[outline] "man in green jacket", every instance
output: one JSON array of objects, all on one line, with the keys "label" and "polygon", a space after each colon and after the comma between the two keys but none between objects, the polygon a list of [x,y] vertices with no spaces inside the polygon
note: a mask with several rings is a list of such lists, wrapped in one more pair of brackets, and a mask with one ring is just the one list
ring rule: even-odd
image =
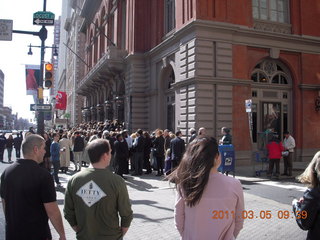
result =
[{"label": "man in green jacket", "polygon": [[[90,239],[101,240],[111,240],[122,239],[125,234],[128,230],[133,217],[133,214],[125,182],[121,177],[114,174],[107,168],[110,162],[111,156],[111,148],[108,141],[104,139],[96,139],[90,143],[87,147],[88,154],[93,168],[89,168],[76,174],[69,180],[65,196],[64,215],[67,220],[76,232],[77,240],[86,240]],[[121,219],[119,227],[119,215]]]}]

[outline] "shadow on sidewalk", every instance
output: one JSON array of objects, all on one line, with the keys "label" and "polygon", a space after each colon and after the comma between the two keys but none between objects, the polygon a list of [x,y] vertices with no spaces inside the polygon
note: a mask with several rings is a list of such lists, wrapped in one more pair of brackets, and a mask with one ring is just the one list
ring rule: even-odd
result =
[{"label": "shadow on sidewalk", "polygon": [[143,205],[150,206],[155,208],[164,210],[168,211],[173,212],[174,210],[170,208],[162,207],[155,205],[156,204],[159,202],[148,200],[133,200],[131,201],[132,205]]},{"label": "shadow on sidewalk", "polygon": [[127,185],[130,186],[130,187],[140,191],[145,191],[150,192],[151,189],[158,189],[158,187],[155,187],[150,184],[149,184],[144,181],[140,181],[135,179],[136,178],[130,177],[125,177],[127,178],[126,181]]}]

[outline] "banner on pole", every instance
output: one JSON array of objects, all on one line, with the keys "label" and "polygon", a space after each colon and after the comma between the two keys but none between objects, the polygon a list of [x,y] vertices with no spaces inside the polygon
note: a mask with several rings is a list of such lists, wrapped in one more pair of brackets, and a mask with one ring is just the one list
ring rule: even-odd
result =
[{"label": "banner on pole", "polygon": [[66,110],[67,102],[67,96],[66,92],[58,91],[57,95],[56,96],[56,103],[55,108],[61,110]]},{"label": "banner on pole", "polygon": [[34,99],[35,104],[36,103],[37,97],[37,93],[38,85],[40,78],[40,66],[38,65],[25,65],[26,67],[26,91],[27,95],[32,95]]}]

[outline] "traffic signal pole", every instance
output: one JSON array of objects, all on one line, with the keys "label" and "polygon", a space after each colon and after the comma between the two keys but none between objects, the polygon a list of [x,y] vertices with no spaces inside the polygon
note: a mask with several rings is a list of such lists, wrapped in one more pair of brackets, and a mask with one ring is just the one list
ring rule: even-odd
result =
[{"label": "traffic signal pole", "polygon": [[[41,40],[41,47],[40,66],[40,77],[37,83],[38,87],[38,104],[43,104],[43,85],[44,65],[45,45],[45,41],[47,38],[47,30],[43,24],[42,27],[39,32],[24,31],[18,30],[14,30],[11,32],[15,33],[24,34],[28,34],[38,36]],[[44,112],[42,111],[37,111],[37,133],[41,135],[44,133]],[[43,10],[45,13],[46,9],[46,1],[48,0],[43,0]]]}]

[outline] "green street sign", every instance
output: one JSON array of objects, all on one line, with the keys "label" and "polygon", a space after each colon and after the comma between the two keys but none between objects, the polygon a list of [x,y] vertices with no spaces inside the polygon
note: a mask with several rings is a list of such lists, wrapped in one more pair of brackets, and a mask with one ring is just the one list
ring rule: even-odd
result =
[{"label": "green street sign", "polygon": [[33,14],[33,24],[36,25],[54,25],[55,14],[51,12],[45,11],[39,11]]}]

